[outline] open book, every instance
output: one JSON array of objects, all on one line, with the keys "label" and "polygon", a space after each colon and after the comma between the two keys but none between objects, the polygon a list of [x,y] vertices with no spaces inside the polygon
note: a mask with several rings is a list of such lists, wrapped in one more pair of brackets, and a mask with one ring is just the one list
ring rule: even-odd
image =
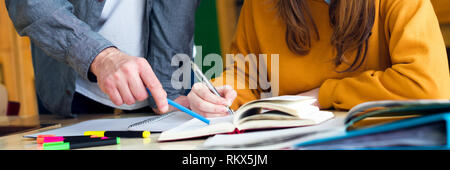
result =
[{"label": "open book", "polygon": [[[222,150],[237,149],[278,149],[295,148],[299,147],[302,149],[348,149],[399,146],[440,146],[447,143],[446,147],[450,148],[450,144],[446,141],[446,133],[449,131],[442,127],[442,122],[450,122],[450,100],[387,100],[383,101],[376,101],[363,103],[352,108],[345,117],[339,117],[316,126],[294,128],[229,135],[223,134],[212,137],[205,141],[201,149],[218,149]],[[444,117],[448,117],[448,121],[440,121]]]},{"label": "open book", "polygon": [[243,105],[237,110],[236,110],[234,115],[216,118],[210,118],[210,126],[196,119],[193,119],[174,128],[163,132],[157,141],[169,141],[187,139],[210,136],[217,134],[236,133],[240,133],[247,130],[273,129],[306,126],[319,124],[334,117],[333,112],[320,111],[318,107],[312,104],[318,100],[311,97],[297,96],[279,96],[281,97],[276,97],[252,101]]}]

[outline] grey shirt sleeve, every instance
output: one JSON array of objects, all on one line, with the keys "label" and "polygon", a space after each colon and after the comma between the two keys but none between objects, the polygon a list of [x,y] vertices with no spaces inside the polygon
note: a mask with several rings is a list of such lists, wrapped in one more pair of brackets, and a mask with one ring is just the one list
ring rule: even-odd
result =
[{"label": "grey shirt sleeve", "polygon": [[49,56],[59,61],[68,65],[84,78],[88,80],[88,76],[90,65],[97,55],[106,48],[113,46],[113,44],[91,29],[89,25],[79,19],[73,14],[74,8],[70,2],[66,0],[5,0],[8,12],[18,33],[23,36],[29,36],[32,42],[41,49]]},{"label": "grey shirt sleeve", "polygon": [[[155,73],[165,89],[169,99],[174,99],[184,94],[185,90],[183,89],[174,89],[171,84],[172,74],[180,67],[171,67],[171,59],[177,54],[186,54],[192,58],[193,54],[195,21],[195,13],[200,1],[198,0],[159,0],[157,1],[153,1],[152,10],[150,17],[150,46],[149,61]],[[153,100],[149,100],[151,105],[153,108],[155,105]]]}]

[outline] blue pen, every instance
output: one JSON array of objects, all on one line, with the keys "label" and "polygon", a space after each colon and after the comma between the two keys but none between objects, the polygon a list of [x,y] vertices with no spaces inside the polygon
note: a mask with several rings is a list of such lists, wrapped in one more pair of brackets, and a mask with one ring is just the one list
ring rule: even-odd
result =
[{"label": "blue pen", "polygon": [[[193,117],[198,119],[204,122],[209,125],[210,124],[210,120],[207,119],[199,114],[192,111],[179,104],[175,102],[170,99],[167,99],[168,103],[169,104],[178,109],[192,116]],[[151,96],[151,93],[147,87],[147,91]]]}]

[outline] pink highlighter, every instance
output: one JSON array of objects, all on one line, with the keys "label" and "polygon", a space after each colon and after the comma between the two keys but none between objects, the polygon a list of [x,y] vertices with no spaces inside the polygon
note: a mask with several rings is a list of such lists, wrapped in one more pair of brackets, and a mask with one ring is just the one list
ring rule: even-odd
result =
[{"label": "pink highlighter", "polygon": [[63,142],[72,142],[70,143],[82,142],[97,141],[101,140],[108,139],[108,137],[101,137],[101,138],[94,136],[50,136],[46,137],[43,137],[42,139],[42,143],[46,143]]}]

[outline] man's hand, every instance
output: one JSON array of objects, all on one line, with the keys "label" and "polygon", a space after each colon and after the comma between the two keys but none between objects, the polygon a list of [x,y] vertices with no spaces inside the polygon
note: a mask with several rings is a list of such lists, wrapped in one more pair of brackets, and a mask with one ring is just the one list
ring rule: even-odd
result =
[{"label": "man's hand", "polygon": [[97,76],[97,80],[100,88],[103,92],[107,94],[113,103],[119,106],[125,103],[129,105],[133,104],[137,101],[142,101],[148,98],[148,94],[146,88],[150,90],[160,112],[164,113],[168,111],[167,95],[148,62],[143,58],[136,57],[128,55],[115,48],[111,47],[102,51],[94,60],[91,65],[90,70],[93,74]]},{"label": "man's hand", "polygon": [[217,96],[209,90],[207,86],[202,83],[197,83],[193,85],[190,93],[188,94],[187,98],[190,105],[191,110],[204,116],[209,117],[219,117],[226,116],[229,114],[226,106],[231,106],[233,102],[237,96],[237,92],[230,86],[226,86],[218,87],[217,90],[220,95],[225,97]]}]

